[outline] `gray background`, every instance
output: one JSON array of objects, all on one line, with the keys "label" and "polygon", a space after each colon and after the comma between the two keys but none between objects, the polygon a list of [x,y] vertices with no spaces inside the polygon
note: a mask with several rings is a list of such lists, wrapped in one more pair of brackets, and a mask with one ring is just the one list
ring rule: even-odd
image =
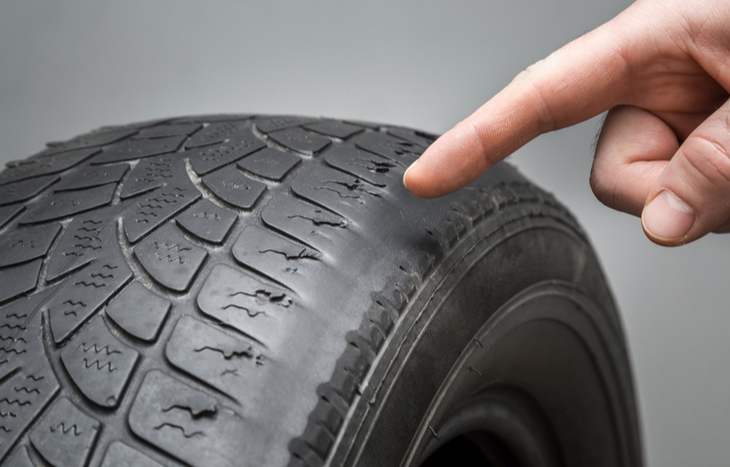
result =
[{"label": "gray background", "polygon": [[[442,133],[493,95],[523,68],[619,13],[630,1],[559,0],[360,2],[251,1],[47,2],[0,0],[0,162],[23,158],[43,148],[44,141],[66,139],[94,127],[176,115],[224,112],[289,113],[384,121]],[[538,139],[511,157],[529,177],[560,197],[582,221],[601,256],[624,316],[640,400],[646,457],[650,466],[727,465],[730,458],[730,338],[730,287],[726,286],[730,261],[729,236],[710,236],[693,245],[677,249],[658,248],[645,239],[637,219],[608,210],[594,199],[588,185],[592,141],[599,121],[595,120]]]}]

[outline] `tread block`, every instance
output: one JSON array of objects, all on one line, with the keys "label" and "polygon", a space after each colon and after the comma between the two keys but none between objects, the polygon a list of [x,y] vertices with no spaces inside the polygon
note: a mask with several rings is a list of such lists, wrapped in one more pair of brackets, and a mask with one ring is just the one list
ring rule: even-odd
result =
[{"label": "tread block", "polygon": [[59,390],[59,385],[49,365],[42,342],[41,323],[41,315],[38,311],[48,294],[42,293],[19,300],[8,306],[2,308],[0,312],[0,377],[4,378],[0,386],[0,459],[4,457],[17,440],[37,417]]},{"label": "tread block", "polygon": [[320,151],[331,144],[331,140],[324,136],[314,133],[306,131],[298,127],[295,127],[269,133],[268,135],[271,139],[288,148],[302,153],[311,155]]},{"label": "tread block", "polygon": [[124,199],[158,188],[169,182],[173,181],[176,174],[179,175],[181,171],[176,166],[182,165],[182,161],[179,160],[179,154],[175,154],[141,160],[132,170],[123,186],[120,197]]},{"label": "tread block", "polygon": [[22,224],[29,224],[64,218],[102,206],[111,203],[114,192],[116,188],[116,184],[108,184],[83,190],[56,193],[44,199],[33,209],[21,218],[19,222]]},{"label": "tread block", "polygon": [[6,460],[6,465],[13,467],[35,467],[30,458],[28,454],[26,446],[20,445]]},{"label": "tread block", "polygon": [[367,211],[366,205],[378,199],[383,198],[384,192],[380,187],[373,186],[347,174],[327,168],[308,166],[299,172],[292,183],[291,188],[294,193],[317,204],[343,215],[358,216]]},{"label": "tread block", "polygon": [[265,224],[295,238],[308,245],[321,251],[331,246],[336,242],[342,241],[344,231],[348,228],[348,223],[344,218],[325,209],[308,204],[291,197],[280,197],[271,199],[262,212],[262,218]]},{"label": "tread block", "polygon": [[111,302],[106,308],[106,314],[120,327],[133,336],[146,342],[153,342],[157,339],[172,306],[170,301],[150,291],[138,282],[133,282],[116,297]]},{"label": "tread block", "polygon": [[46,273],[47,280],[53,280],[76,269],[105,254],[106,251],[116,251],[118,242],[116,231],[116,215],[120,209],[116,206],[91,211],[75,218],[63,232],[50,259]]},{"label": "tread block", "polygon": [[119,441],[114,441],[108,447],[101,465],[101,467],[163,467],[163,466],[145,455],[123,443]]},{"label": "tread block", "polygon": [[219,146],[205,148],[198,150],[188,151],[184,154],[189,155],[191,164],[196,173],[203,175],[211,172],[223,166],[234,162],[260,149],[266,147],[266,144],[255,136],[249,128],[245,128],[238,132],[235,136]]},{"label": "tread block", "polygon": [[109,254],[99,258],[87,267],[67,278],[59,290],[46,305],[50,318],[50,325],[56,345],[63,342],[85,321],[133,277],[133,273],[122,256],[121,252],[115,255]]},{"label": "tread block", "polygon": [[208,256],[208,251],[195,245],[187,240],[174,225],[167,223],[134,248],[135,255],[143,267],[150,275],[155,280],[166,287],[179,292],[186,291]]},{"label": "tread block", "polygon": [[202,196],[196,187],[190,181],[186,174],[177,174],[170,183],[138,199],[122,216],[125,233],[129,241],[134,243],[164,222],[184,209]]},{"label": "tread block", "polygon": [[265,276],[286,285],[291,280],[304,277],[315,277],[320,266],[321,254],[317,251],[311,248],[297,243],[256,226],[250,225],[244,228],[233,246],[232,251],[234,257],[238,262],[259,272]]},{"label": "tread block", "polygon": [[187,123],[191,122],[196,123],[209,123],[231,121],[243,121],[255,116],[252,114],[218,114],[216,115],[203,115],[182,117],[173,119],[170,123]]},{"label": "tread block", "polygon": [[367,132],[356,136],[352,139],[357,147],[364,150],[399,162],[407,167],[426,150],[420,146],[405,140],[399,139],[381,132]]},{"label": "tread block", "polygon": [[89,167],[79,170],[72,174],[63,177],[60,183],[53,187],[56,192],[71,190],[75,190],[103,185],[111,183],[117,183],[129,168],[129,164],[119,164],[115,165],[102,167]]},{"label": "tread block", "polygon": [[211,123],[191,137],[185,144],[185,148],[188,149],[222,143],[227,140],[235,137],[245,129],[247,125],[245,121],[223,121],[225,122]]},{"label": "tread block", "polygon": [[355,125],[375,130],[378,130],[382,125],[378,123],[369,122],[357,120],[345,120],[344,122],[346,123]]},{"label": "tread block", "polygon": [[177,150],[186,138],[185,134],[163,138],[136,140],[131,140],[116,144],[106,149],[100,154],[96,156],[91,160],[91,164],[103,164],[144,158],[173,152]]},{"label": "tread block", "polygon": [[176,222],[186,230],[192,234],[200,238],[209,242],[218,244],[222,243],[234,225],[238,217],[235,213],[220,207],[205,199],[198,202],[176,217]]},{"label": "tread block", "polygon": [[382,187],[401,182],[404,170],[404,167],[398,163],[384,157],[367,152],[344,146],[336,146],[329,151],[325,157],[327,164],[332,167],[340,170],[362,179],[374,185]]},{"label": "tread block", "polygon": [[234,167],[227,167],[202,178],[203,183],[217,196],[226,202],[239,208],[249,210],[253,208],[258,200],[266,190],[267,186],[263,183],[249,178],[244,175]]},{"label": "tread block", "polygon": [[23,210],[26,208],[20,204],[15,206],[10,206],[0,207],[0,228],[4,227],[6,224]]},{"label": "tread block", "polygon": [[0,284],[2,284],[2,288],[0,288],[0,301],[4,301],[30,291],[34,289],[37,284],[40,270],[43,260],[38,258],[37,260],[29,262],[12,267],[0,269]]},{"label": "tread block", "polygon": [[138,359],[139,354],[136,350],[121,343],[111,334],[100,315],[91,320],[61,351],[61,360],[70,377],[84,395],[93,402],[103,407],[117,407]]},{"label": "tread block", "polygon": [[199,130],[203,126],[202,123],[179,123],[177,124],[165,124],[143,129],[138,132],[132,139],[151,139],[162,138],[181,135],[188,136]]},{"label": "tread block", "polygon": [[63,171],[80,163],[98,152],[98,149],[81,149],[79,150],[57,154],[41,158],[10,162],[5,166],[8,168],[0,173],[0,185],[45,175],[57,173]]},{"label": "tread block", "polygon": [[[264,441],[254,427],[247,426],[241,418],[229,409],[218,404],[216,399],[181,382],[155,369],[147,374],[133,403],[128,417],[130,429],[138,436],[180,460],[194,467],[211,467],[256,466],[264,464],[254,452],[247,452],[247,446],[255,446]],[[240,440],[240,442],[229,442],[225,440]]]},{"label": "tread block", "polygon": [[38,194],[56,181],[58,177],[54,175],[50,175],[21,181],[0,186],[0,206],[11,204],[30,199]]},{"label": "tread block", "polygon": [[361,127],[336,120],[325,120],[304,125],[303,128],[322,134],[343,139],[365,130]]},{"label": "tread block", "polygon": [[238,167],[264,178],[280,181],[302,160],[299,157],[273,148],[266,148],[238,162]]},{"label": "tread block", "polygon": [[0,251],[2,251],[2,255],[0,255],[0,268],[17,264],[45,256],[54,240],[61,228],[61,224],[50,224],[48,225],[33,227],[23,227],[5,233],[0,239]]},{"label": "tread block", "polygon": [[287,467],[296,467],[300,465],[304,465],[308,467],[324,467],[325,464],[323,459],[307,444],[302,439],[296,438],[290,441],[288,448],[292,455],[292,459]]},{"label": "tread block", "polygon": [[139,126],[123,126],[121,127],[112,127],[108,129],[98,130],[77,136],[69,140],[62,142],[50,142],[46,144],[50,149],[56,152],[98,146],[104,146],[116,142],[133,135],[139,130]]},{"label": "tread block", "polygon": [[390,127],[387,131],[388,134],[420,146],[424,148],[424,149],[431,145],[438,137],[437,136],[406,128]]},{"label": "tread block", "polygon": [[314,118],[294,116],[264,116],[256,118],[255,122],[257,129],[264,133],[267,133],[314,122],[318,121],[318,119]]},{"label": "tread block", "polygon": [[235,338],[204,323],[190,316],[181,316],[165,348],[165,355],[171,364],[181,370],[220,390],[239,402],[244,402],[251,389],[248,384],[256,367],[264,364],[262,357],[250,342]]},{"label": "tread block", "polygon": [[46,415],[30,434],[31,442],[45,460],[54,467],[82,467],[86,465],[86,461],[92,450],[95,441],[101,427],[101,423],[82,412],[66,397],[62,397],[52,406]]},{"label": "tread block", "polygon": [[280,341],[283,322],[286,314],[296,312],[297,306],[292,297],[292,293],[278,287],[268,285],[252,277],[224,264],[217,264],[207,277],[197,298],[197,304],[203,314],[215,320],[233,328],[271,347]]}]

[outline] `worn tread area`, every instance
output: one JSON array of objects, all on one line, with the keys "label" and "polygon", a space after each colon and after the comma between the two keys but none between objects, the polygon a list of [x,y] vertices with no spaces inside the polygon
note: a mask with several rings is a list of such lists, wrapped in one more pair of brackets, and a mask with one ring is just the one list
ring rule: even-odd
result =
[{"label": "worn tread area", "polygon": [[[404,170],[436,137],[418,131],[370,123],[292,116],[221,115],[184,117],[101,129],[49,147],[27,160],[10,163],[0,175],[0,465],[31,465],[41,457],[46,464],[94,467],[180,465],[205,466],[323,466],[373,361],[421,284],[456,243],[492,213],[522,204],[533,206],[537,217],[550,207],[577,231],[577,227],[559,204],[508,168],[502,171],[501,180],[477,184],[447,199],[419,205],[400,184]],[[381,254],[385,244],[391,256]]]}]

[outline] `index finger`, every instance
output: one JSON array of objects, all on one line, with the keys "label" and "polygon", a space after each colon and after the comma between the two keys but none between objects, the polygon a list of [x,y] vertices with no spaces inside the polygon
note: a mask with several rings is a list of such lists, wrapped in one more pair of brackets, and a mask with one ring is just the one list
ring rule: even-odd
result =
[{"label": "index finger", "polygon": [[626,89],[629,64],[625,58],[626,41],[624,31],[631,28],[623,18],[628,10],[608,23],[572,42],[523,71],[505,88],[470,116],[438,139],[404,174],[404,183],[411,192],[420,197],[431,198],[442,196],[462,188],[477,178],[492,165],[501,160],[540,134],[569,126],[588,119],[622,102]]}]

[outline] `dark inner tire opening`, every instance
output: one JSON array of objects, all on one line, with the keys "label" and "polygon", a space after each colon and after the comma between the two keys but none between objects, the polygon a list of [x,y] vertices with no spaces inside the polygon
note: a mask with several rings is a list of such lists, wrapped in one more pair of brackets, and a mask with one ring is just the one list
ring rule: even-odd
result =
[{"label": "dark inner tire opening", "polygon": [[420,467],[520,467],[518,460],[508,445],[498,437],[490,433],[482,431],[475,431],[458,436],[447,442],[422,463]]}]

